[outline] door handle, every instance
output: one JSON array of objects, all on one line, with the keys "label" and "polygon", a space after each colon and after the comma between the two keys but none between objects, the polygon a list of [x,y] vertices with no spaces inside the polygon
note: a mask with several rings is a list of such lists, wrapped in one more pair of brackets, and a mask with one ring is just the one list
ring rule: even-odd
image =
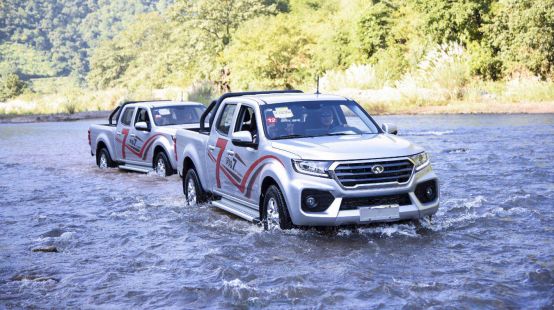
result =
[{"label": "door handle", "polygon": [[136,137],[136,135],[134,134],[130,134],[130,137]]},{"label": "door handle", "polygon": [[234,156],[235,154],[235,152],[230,150],[228,150],[225,152],[229,155],[227,156]]},{"label": "door handle", "polygon": [[215,151],[215,146],[211,145],[208,145],[209,150],[213,151],[214,149]]}]

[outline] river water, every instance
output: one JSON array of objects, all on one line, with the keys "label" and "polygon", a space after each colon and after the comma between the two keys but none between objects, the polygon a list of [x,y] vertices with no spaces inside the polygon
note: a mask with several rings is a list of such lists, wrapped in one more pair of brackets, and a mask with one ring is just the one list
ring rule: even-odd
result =
[{"label": "river water", "polygon": [[[426,222],[376,225],[327,231],[310,230],[264,231],[259,227],[207,205],[196,208],[186,207],[178,175],[167,178],[116,170],[100,171],[91,157],[87,140],[88,124],[102,120],[59,123],[0,125],[0,308],[202,308],[403,308],[553,308],[554,301],[554,115],[462,115],[458,116],[388,116],[377,119],[398,124],[401,135],[425,147],[431,156],[433,166],[441,181],[441,206],[432,223]],[[56,246],[57,253],[32,252],[37,247]]]}]

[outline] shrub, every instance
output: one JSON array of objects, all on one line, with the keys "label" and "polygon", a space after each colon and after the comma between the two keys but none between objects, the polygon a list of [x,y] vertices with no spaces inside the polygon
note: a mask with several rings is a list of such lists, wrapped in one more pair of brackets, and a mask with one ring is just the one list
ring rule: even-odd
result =
[{"label": "shrub", "polygon": [[26,83],[21,80],[17,74],[13,73],[8,73],[0,77],[0,101],[5,101],[9,99],[13,98],[19,95],[21,95],[26,88],[27,87]]},{"label": "shrub", "polygon": [[193,83],[189,89],[187,93],[187,97],[189,101],[193,101],[200,102],[204,104],[209,104],[215,95],[215,91],[214,86],[211,82],[207,81],[198,81]]}]

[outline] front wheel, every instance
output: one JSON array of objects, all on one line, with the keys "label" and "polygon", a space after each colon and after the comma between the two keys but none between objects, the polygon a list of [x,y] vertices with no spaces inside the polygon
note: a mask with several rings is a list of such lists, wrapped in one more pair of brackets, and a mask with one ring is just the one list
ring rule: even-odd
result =
[{"label": "front wheel", "polygon": [[185,195],[186,199],[187,205],[192,206],[203,203],[207,200],[206,195],[204,191],[201,186],[198,176],[195,169],[189,169],[186,174],[186,175],[183,179],[183,191]]},{"label": "front wheel", "polygon": [[279,188],[275,185],[271,185],[266,191],[264,198],[262,212],[262,221],[264,225],[264,229],[269,230],[273,229],[277,227],[283,230],[287,230],[293,228],[293,224],[290,217],[284,198]]},{"label": "front wheel", "polygon": [[170,162],[169,161],[165,152],[161,151],[156,156],[154,162],[154,169],[157,175],[159,176],[163,176],[163,177],[172,175],[173,173]]}]

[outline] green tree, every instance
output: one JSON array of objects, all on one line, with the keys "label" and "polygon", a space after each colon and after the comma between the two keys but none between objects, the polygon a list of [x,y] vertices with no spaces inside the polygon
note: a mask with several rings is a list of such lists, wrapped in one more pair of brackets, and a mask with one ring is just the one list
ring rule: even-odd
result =
[{"label": "green tree", "polygon": [[114,39],[103,42],[91,55],[91,69],[88,77],[89,85],[96,88],[121,87],[127,87],[131,89],[146,88],[161,88],[171,86],[187,86],[196,79],[206,79],[209,64],[214,62],[214,54],[204,53],[207,43],[205,37],[199,35],[184,24],[174,21],[163,15],[154,12],[137,16],[137,20],[117,35]]},{"label": "green tree", "polygon": [[[167,6],[166,0],[114,0],[110,1],[100,0],[28,0],[24,1],[16,0],[0,0],[0,45],[9,44],[20,44],[45,55],[54,66],[53,76],[66,76],[72,73],[83,77],[89,69],[88,59],[89,55],[88,49],[97,45],[100,40],[110,39],[138,14],[161,9]],[[44,71],[27,73],[29,65],[17,66],[18,72],[26,72],[22,78],[41,75]]]},{"label": "green tree", "polygon": [[502,0],[495,5],[490,23],[486,28],[488,42],[497,56],[507,74],[528,71],[543,78],[554,78],[554,0]]},{"label": "green tree", "polygon": [[0,101],[5,101],[9,99],[13,98],[23,93],[23,92],[27,86],[19,77],[16,73],[9,73],[8,74],[4,74],[0,76]]},{"label": "green tree", "polygon": [[483,33],[481,28],[494,0],[415,0],[418,8],[422,14],[422,18],[425,26],[424,32],[436,43],[444,43],[452,41],[467,43],[481,40]]},{"label": "green tree", "polygon": [[238,30],[233,41],[225,53],[225,59],[229,65],[233,87],[237,89],[247,89],[284,88],[289,89],[298,87],[309,78],[313,78],[314,69],[312,63],[311,45],[315,43],[313,38],[307,36],[294,20],[285,15],[279,15],[272,18],[258,18],[246,23]]},{"label": "green tree", "polygon": [[369,6],[364,14],[358,23],[358,34],[361,46],[361,49],[367,60],[370,59],[378,50],[387,48],[387,39],[390,34],[393,22],[391,18],[395,7],[388,1],[383,1]]},{"label": "green tree", "polygon": [[186,23],[190,26],[201,30],[207,35],[206,39],[214,41],[216,52],[220,51],[231,42],[232,35],[241,24],[248,20],[261,15],[269,15],[278,13],[278,8],[283,9],[288,9],[287,1],[251,0],[200,0],[196,1],[182,0],[178,0],[176,4],[173,8],[173,16],[177,21]]}]

